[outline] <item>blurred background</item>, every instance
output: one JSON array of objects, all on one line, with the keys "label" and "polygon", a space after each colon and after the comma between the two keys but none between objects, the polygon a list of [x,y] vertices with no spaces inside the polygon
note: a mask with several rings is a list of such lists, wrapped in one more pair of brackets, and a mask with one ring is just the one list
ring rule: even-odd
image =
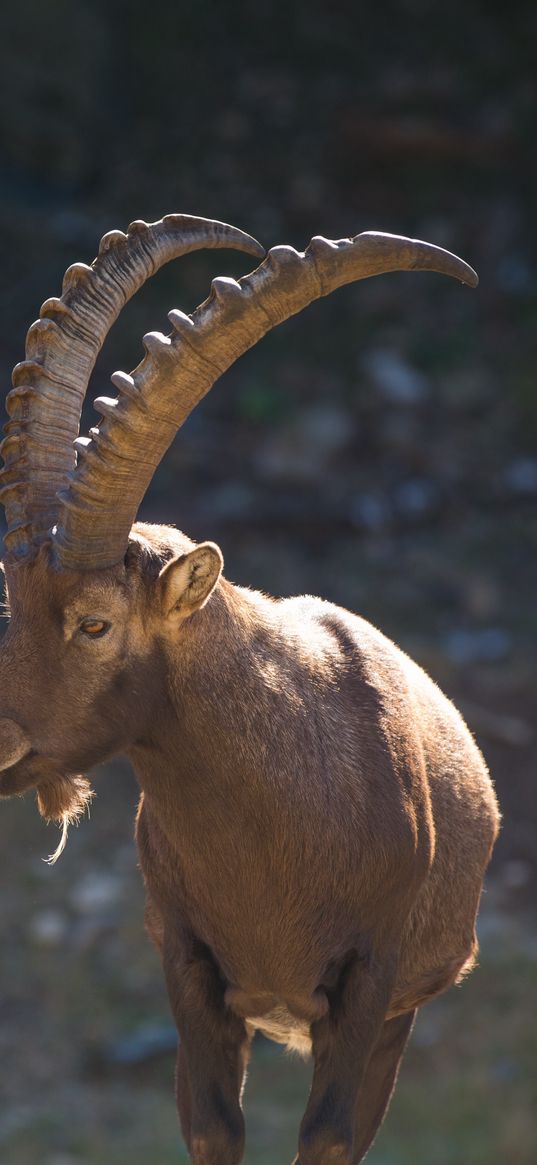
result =
[{"label": "blurred background", "polygon": [[[275,593],[317,592],[372,619],[424,665],[461,707],[491,766],[505,817],[480,915],[481,965],[466,984],[422,1011],[388,1120],[369,1159],[373,1165],[527,1165],[537,1159],[537,931],[536,672],[537,480],[536,72],[537,11],[530,1],[452,0],[448,10],[423,0],[384,0],[384,4],[218,0],[76,0],[21,0],[3,5],[0,72],[1,356],[5,392],[13,364],[23,357],[25,331],[72,261],[91,261],[104,231],[175,210],[222,218],[256,235],[267,246],[285,242],[303,248],[313,233],[336,238],[370,228],[412,234],[455,250],[476,267],[482,279],[477,293],[434,275],[390,275],[343,290],[277,330],[233,369],[191,418],[157,474],[142,511],[145,519],[173,521],[194,537],[216,539],[223,547],[228,578]],[[143,932],[141,883],[131,836],[137,788],[126,762],[96,773],[97,800],[56,867],[42,864],[58,839],[37,817],[32,796],[0,806],[0,1165],[165,1165],[184,1160],[173,1100],[173,1035],[158,960]],[[144,331],[167,328],[166,311],[176,305],[189,312],[205,297],[212,276],[247,271],[247,256],[195,255],[163,271],[126,310],[107,343],[92,382],[91,397],[107,391],[109,372],[138,363]],[[309,1069],[260,1041],[247,1090],[248,1164],[269,1165],[292,1159]]]}]

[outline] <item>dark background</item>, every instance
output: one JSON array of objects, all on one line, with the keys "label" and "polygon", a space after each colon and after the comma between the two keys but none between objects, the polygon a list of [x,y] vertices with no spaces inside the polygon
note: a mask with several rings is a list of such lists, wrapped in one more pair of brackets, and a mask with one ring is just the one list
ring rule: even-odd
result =
[{"label": "dark background", "polygon": [[[225,219],[256,235],[267,246],[285,242],[303,248],[314,233],[336,238],[371,228],[415,235],[457,251],[477,269],[482,280],[476,293],[435,275],[392,275],[344,289],[278,329],[226,376],[186,425],[155,478],[141,516],[174,522],[194,537],[216,539],[223,548],[228,578],[278,594],[318,592],[369,617],[421,661],[464,711],[491,765],[505,816],[483,915],[483,965],[466,987],[425,1011],[390,1119],[371,1158],[374,1163],[531,1161],[537,1152],[534,1118],[535,1043],[530,1035],[535,1006],[537,835],[535,769],[537,521],[536,34],[535,4],[453,0],[448,12],[424,0],[361,3],[162,3],[23,0],[3,7],[0,58],[1,359],[6,392],[11,365],[23,357],[25,331],[72,261],[91,261],[104,231],[175,210]],[[3,1165],[75,1165],[79,1162],[170,1162],[177,1159],[171,1056],[148,1054],[148,1023],[166,1040],[167,1011],[157,961],[142,935],[141,893],[130,836],[136,786],[120,763],[95,778],[99,796],[91,818],[71,839],[62,863],[50,871],[39,859],[54,846],[27,800],[3,806],[0,818],[1,931],[0,1064],[0,1160]],[[249,258],[221,253],[190,257],[162,272],[126,310],[107,343],[91,385],[91,397],[107,391],[109,372],[138,363],[144,331],[167,327],[167,309],[190,310],[205,297],[213,275],[246,272]],[[302,1070],[261,1044],[252,1081],[249,1161],[273,1163],[293,1151],[301,1101],[294,1092]],[[138,1045],[128,1064],[114,1060],[122,1039]]]}]

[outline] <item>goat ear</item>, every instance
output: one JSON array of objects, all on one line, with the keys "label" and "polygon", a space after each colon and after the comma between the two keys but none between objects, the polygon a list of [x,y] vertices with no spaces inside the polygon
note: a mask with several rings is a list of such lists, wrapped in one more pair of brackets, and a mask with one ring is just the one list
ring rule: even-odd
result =
[{"label": "goat ear", "polygon": [[223,557],[218,546],[210,541],[199,545],[188,553],[174,558],[164,566],[159,575],[164,616],[177,615],[182,618],[187,617],[206,603],[218,581],[223,567]]}]

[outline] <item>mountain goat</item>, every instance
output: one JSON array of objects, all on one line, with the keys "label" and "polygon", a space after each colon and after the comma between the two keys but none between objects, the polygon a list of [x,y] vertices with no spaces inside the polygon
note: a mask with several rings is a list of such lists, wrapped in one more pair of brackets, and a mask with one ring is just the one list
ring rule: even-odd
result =
[{"label": "mountain goat", "polygon": [[[147,926],[161,953],[171,1006],[179,1033],[177,1096],[182,1129],[194,1165],[236,1165],[245,1143],[240,1094],[254,1030],[313,1055],[313,1081],[299,1137],[299,1165],[358,1165],[384,1116],[417,1007],[465,975],[476,957],[475,920],[482,882],[498,826],[498,809],[483,759],[459,714],[418,666],[362,618],[315,598],[273,599],[231,584],[222,576],[222,553],[213,542],[195,543],[171,527],[134,524],[137,510],[157,465],[185,418],[224,370],[274,326],[344,283],[392,270],[435,269],[474,286],[477,276],[461,259],[427,243],[371,232],[335,242],[315,237],[304,253],[278,246],[266,254],[254,239],[222,223],[173,214],[150,226],[140,221],[105,236],[93,266],[75,264],[66,274],[61,298],[47,300],[28,334],[26,360],[15,368],[3,452],[2,498],[7,518],[5,569],[11,614],[0,657],[0,794],[36,787],[42,813],[66,823],[84,808],[90,786],[78,773],[122,751],[130,758],[142,790],[136,832],[147,890]],[[167,260],[200,247],[236,247],[264,261],[243,279],[216,278],[209,297],[191,316],[171,311],[172,335],[147,334],[144,359],[133,373],[112,376],[119,396],[95,401],[104,419],[88,438],[77,437],[87,383],[103,340],[126,300]]]}]

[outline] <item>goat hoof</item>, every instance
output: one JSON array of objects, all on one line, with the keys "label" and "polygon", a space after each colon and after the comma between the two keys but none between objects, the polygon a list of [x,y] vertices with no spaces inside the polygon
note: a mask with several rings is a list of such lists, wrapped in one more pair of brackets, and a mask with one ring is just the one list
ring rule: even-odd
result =
[{"label": "goat hoof", "polygon": [[314,1139],[300,1145],[299,1153],[293,1165],[352,1165],[352,1143],[347,1137],[343,1137],[337,1134],[322,1134]]},{"label": "goat hoof", "polygon": [[244,1146],[244,1136],[234,1137],[221,1133],[192,1135],[189,1150],[193,1165],[238,1165],[242,1158]]}]

